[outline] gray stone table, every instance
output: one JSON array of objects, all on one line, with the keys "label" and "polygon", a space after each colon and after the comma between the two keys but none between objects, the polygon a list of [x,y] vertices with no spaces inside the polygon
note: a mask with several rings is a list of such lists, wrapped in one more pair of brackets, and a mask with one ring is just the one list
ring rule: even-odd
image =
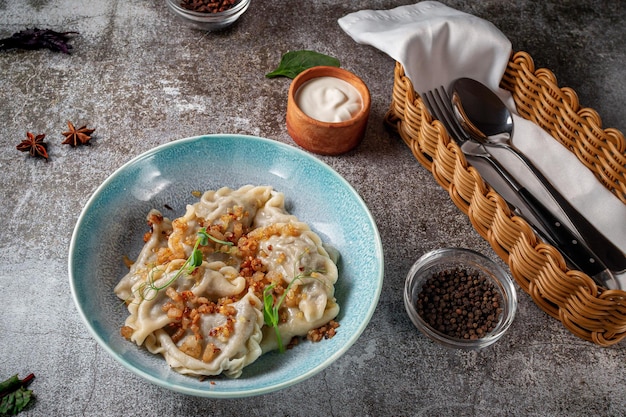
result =
[{"label": "gray stone table", "polygon": [[[34,372],[36,400],[23,416],[205,416],[209,415],[310,416],[611,416],[626,415],[626,346],[622,343],[604,349],[576,337],[537,307],[527,294],[521,292],[517,318],[505,338],[488,349],[476,352],[450,350],[436,345],[417,332],[406,316],[402,302],[403,282],[411,264],[426,251],[443,246],[472,247],[495,259],[496,255],[398,137],[384,128],[383,119],[391,99],[394,62],[382,52],[357,44],[338,27],[337,19],[359,9],[385,9],[412,2],[407,0],[319,1],[295,0],[253,0],[248,12],[232,27],[220,33],[204,33],[181,27],[162,1],[132,0],[0,0],[0,38],[30,27],[80,32],[72,40],[72,55],[43,51],[0,51],[0,330],[0,377]],[[356,344],[324,371],[292,387],[264,396],[229,400],[188,397],[148,383],[113,360],[91,336],[73,304],[68,281],[67,257],[71,234],[80,211],[96,187],[126,161],[158,145],[186,137],[214,133],[251,134],[294,145],[284,126],[289,79],[265,79],[285,51],[307,48],[338,57],[344,67],[363,77],[372,93],[371,117],[364,142],[354,151],[339,157],[320,157],[356,188],[370,209],[381,233],[385,259],[385,279],[381,298],[371,322]],[[560,85],[576,89],[583,105],[598,110],[606,126],[626,131],[626,5],[621,0],[484,0],[442,0],[446,4],[492,21],[512,40],[514,49],[530,52],[538,66],[555,71]],[[46,134],[56,144],[67,120],[97,128],[91,147],[50,146],[50,162],[30,158],[14,149],[27,131]]]}]

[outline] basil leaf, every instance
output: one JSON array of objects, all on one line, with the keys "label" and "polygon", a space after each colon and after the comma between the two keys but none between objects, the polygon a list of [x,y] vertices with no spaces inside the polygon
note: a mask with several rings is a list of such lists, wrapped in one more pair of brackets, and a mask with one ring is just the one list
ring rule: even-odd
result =
[{"label": "basil leaf", "polygon": [[340,67],[340,62],[336,58],[313,51],[307,50],[301,50],[297,51],[291,51],[284,54],[278,67],[273,71],[266,74],[266,78],[272,78],[282,76],[294,79],[300,72],[315,66],[329,66]]}]

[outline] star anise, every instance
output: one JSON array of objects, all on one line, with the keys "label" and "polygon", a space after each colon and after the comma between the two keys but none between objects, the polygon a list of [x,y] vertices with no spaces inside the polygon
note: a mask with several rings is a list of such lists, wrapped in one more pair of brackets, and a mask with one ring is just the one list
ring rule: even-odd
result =
[{"label": "star anise", "polygon": [[67,123],[69,131],[61,133],[66,139],[61,144],[68,144],[74,147],[81,145],[87,144],[91,138],[91,134],[96,130],[94,129],[89,129],[84,125],[77,129],[75,127],[69,120]]},{"label": "star anise", "polygon": [[29,152],[30,156],[35,157],[41,157],[47,160],[48,159],[47,148],[47,144],[44,142],[45,134],[35,135],[30,132],[26,132],[27,139],[23,140],[20,144],[16,146],[16,149],[23,152]]}]

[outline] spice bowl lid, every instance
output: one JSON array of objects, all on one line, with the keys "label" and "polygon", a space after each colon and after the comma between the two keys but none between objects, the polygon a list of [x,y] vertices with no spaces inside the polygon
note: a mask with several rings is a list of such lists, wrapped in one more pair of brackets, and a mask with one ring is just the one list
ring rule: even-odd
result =
[{"label": "spice bowl lid", "polygon": [[462,248],[440,248],[427,253],[414,263],[407,276],[404,291],[404,302],[406,311],[414,325],[427,337],[447,347],[474,350],[484,348],[494,343],[502,337],[513,322],[517,307],[517,298],[515,286],[509,274],[499,265],[487,257],[477,252]]},{"label": "spice bowl lid", "polygon": [[[369,89],[363,80],[352,72],[342,68],[330,66],[315,66],[304,71],[297,75],[291,83],[288,94],[286,121],[287,131],[296,143],[303,148],[314,153],[324,155],[337,155],[345,153],[356,147],[364,137],[371,107],[371,99]],[[359,110],[353,113],[349,119],[341,121],[324,121],[311,117],[298,104],[297,95],[300,88],[308,82],[323,77],[335,78],[347,83],[358,92],[361,100],[361,105]]]}]

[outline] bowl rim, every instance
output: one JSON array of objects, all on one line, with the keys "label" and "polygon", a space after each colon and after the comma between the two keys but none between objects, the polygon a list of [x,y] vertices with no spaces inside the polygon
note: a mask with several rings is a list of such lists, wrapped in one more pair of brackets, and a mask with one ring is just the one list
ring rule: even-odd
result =
[{"label": "bowl rim", "polygon": [[[116,169],[94,190],[82,209],[72,233],[68,254],[68,272],[71,295],[80,317],[92,336],[102,348],[118,362],[133,373],[154,384],[181,393],[200,397],[217,398],[241,398],[271,393],[295,385],[321,372],[337,360],[350,348],[355,344],[369,324],[380,299],[384,277],[384,254],[379,230],[369,209],[360,195],[348,181],[331,167],[320,159],[302,150],[290,145],[270,139],[250,135],[232,134],[209,134],[179,139],[159,145],[134,157]],[[365,314],[346,343],[310,370],[282,383],[244,390],[228,391],[212,391],[208,389],[204,390],[170,384],[138,368],[119,355],[92,326],[83,305],[79,302],[78,291],[76,286],[75,267],[73,262],[78,242],[79,232],[91,207],[96,203],[99,197],[115,179],[131,166],[164,150],[192,142],[225,137],[231,138],[235,141],[254,141],[277,147],[307,159],[326,170],[349,191],[361,207],[371,225],[375,240],[376,256],[377,285],[373,294],[372,302],[367,309]]]},{"label": "bowl rim", "polygon": [[[469,350],[475,350],[487,347],[499,340],[506,332],[514,321],[518,305],[517,292],[513,280],[507,271],[487,256],[474,250],[460,247],[446,247],[432,250],[421,256],[411,267],[407,275],[405,282],[403,297],[406,311],[410,319],[417,328],[428,337],[441,345],[451,348],[457,348]],[[465,257],[464,262],[469,263],[478,268],[489,271],[489,274],[482,274],[494,284],[505,299],[503,300],[505,308],[504,315],[497,325],[495,329],[483,337],[475,340],[458,339],[447,335],[431,327],[417,312],[413,304],[411,294],[417,272],[420,268],[433,266],[438,263],[447,261],[449,255],[460,254]]]}]

